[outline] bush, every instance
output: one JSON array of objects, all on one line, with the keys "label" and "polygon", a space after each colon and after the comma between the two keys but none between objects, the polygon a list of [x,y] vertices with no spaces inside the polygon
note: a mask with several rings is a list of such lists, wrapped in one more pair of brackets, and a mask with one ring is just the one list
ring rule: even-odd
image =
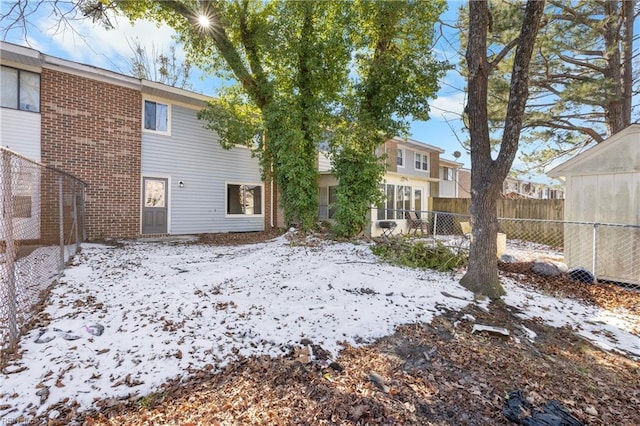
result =
[{"label": "bush", "polygon": [[405,239],[396,239],[386,242],[380,242],[371,247],[372,252],[381,259],[389,263],[397,265],[415,268],[425,268],[434,269],[442,272],[453,270],[466,265],[468,257],[467,252],[463,250],[450,248],[438,241],[435,245],[424,241],[413,241]]}]

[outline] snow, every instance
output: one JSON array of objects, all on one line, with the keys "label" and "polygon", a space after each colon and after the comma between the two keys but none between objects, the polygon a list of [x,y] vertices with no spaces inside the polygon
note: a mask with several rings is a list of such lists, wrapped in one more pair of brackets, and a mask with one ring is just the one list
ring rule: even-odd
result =
[{"label": "snow", "polygon": [[[21,359],[11,362],[0,375],[0,419],[41,414],[51,405],[64,400],[77,401],[82,409],[90,408],[96,398],[117,398],[132,394],[143,395],[153,391],[168,380],[189,374],[189,369],[201,369],[208,365],[219,368],[238,357],[256,354],[282,355],[306,338],[336,356],[345,343],[359,345],[392,333],[396,325],[429,321],[443,309],[460,309],[474,301],[472,294],[458,284],[460,274],[408,269],[380,263],[366,244],[339,243],[310,239],[301,244],[284,236],[268,242],[251,245],[220,247],[168,242],[127,242],[117,246],[84,244],[51,293],[46,312],[52,320],[46,330],[34,329],[20,340]],[[637,332],[639,319],[622,312],[610,312],[572,300],[562,300],[542,295],[507,281],[505,302],[518,308],[524,318],[539,317],[552,326],[572,325],[580,333],[603,347],[640,354]],[[37,391],[48,388],[48,396],[42,405]],[[104,326],[104,332],[99,336],[99,325]]]}]

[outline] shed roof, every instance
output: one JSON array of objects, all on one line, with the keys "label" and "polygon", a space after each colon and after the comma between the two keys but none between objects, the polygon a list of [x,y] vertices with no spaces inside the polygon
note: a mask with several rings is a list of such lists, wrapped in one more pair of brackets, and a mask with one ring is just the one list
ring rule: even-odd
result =
[{"label": "shed roof", "polygon": [[640,173],[640,124],[632,124],[604,141],[552,169],[546,174],[550,177],[559,177],[577,175],[589,175],[623,173]]}]

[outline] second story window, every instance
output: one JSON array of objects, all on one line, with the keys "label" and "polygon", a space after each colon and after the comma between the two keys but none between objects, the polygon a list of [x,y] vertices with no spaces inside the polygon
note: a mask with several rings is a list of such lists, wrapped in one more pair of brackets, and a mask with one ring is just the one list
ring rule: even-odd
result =
[{"label": "second story window", "polygon": [[428,171],[429,169],[428,159],[428,155],[416,153],[415,156],[415,169],[417,170],[421,170]]},{"label": "second story window", "polygon": [[34,112],[40,112],[40,75],[36,73],[16,69],[4,66],[2,66],[0,80],[1,84],[0,97],[0,106],[13,109]]},{"label": "second story window", "polygon": [[397,149],[397,166],[405,167],[404,166],[404,150],[402,149]]},{"label": "second story window", "polygon": [[144,129],[146,130],[155,131],[163,133],[169,133],[169,105],[153,101],[145,100],[144,103]]},{"label": "second story window", "polygon": [[442,179],[446,181],[452,181],[453,179],[453,169],[449,167],[442,167]]}]

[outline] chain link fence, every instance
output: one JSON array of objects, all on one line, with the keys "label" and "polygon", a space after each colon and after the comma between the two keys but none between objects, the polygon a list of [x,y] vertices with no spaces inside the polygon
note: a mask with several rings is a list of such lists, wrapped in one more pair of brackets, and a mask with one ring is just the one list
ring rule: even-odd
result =
[{"label": "chain link fence", "polygon": [[[574,222],[532,219],[499,218],[498,253],[503,261],[509,263],[533,263],[532,268],[539,275],[552,277],[564,273],[572,273],[576,279],[615,283],[630,289],[640,290],[640,225],[615,224],[588,222]],[[443,212],[424,212],[423,216],[428,218],[434,238],[456,243],[467,248],[471,238],[470,232],[472,228],[470,216]]]},{"label": "chain link fence", "polygon": [[[640,290],[640,225],[599,223],[591,222],[571,222],[555,220],[499,218],[499,233],[497,237],[498,255],[504,263],[524,264],[539,275],[551,278],[567,274],[579,281],[592,281],[613,283],[631,290]],[[420,226],[411,226],[411,221],[405,211],[394,211],[395,230],[392,235],[406,234],[413,236],[424,236],[441,242],[448,246],[468,250],[472,237],[472,226],[471,215],[433,211],[418,212]]]},{"label": "chain link fence", "polygon": [[29,322],[33,315],[35,306],[41,302],[50,286],[58,277],[68,259],[77,252],[84,237],[84,183],[74,177],[55,169],[41,165],[4,148],[0,148],[0,196],[2,203],[0,222],[0,348],[4,349],[11,346],[17,341],[22,327]]}]

